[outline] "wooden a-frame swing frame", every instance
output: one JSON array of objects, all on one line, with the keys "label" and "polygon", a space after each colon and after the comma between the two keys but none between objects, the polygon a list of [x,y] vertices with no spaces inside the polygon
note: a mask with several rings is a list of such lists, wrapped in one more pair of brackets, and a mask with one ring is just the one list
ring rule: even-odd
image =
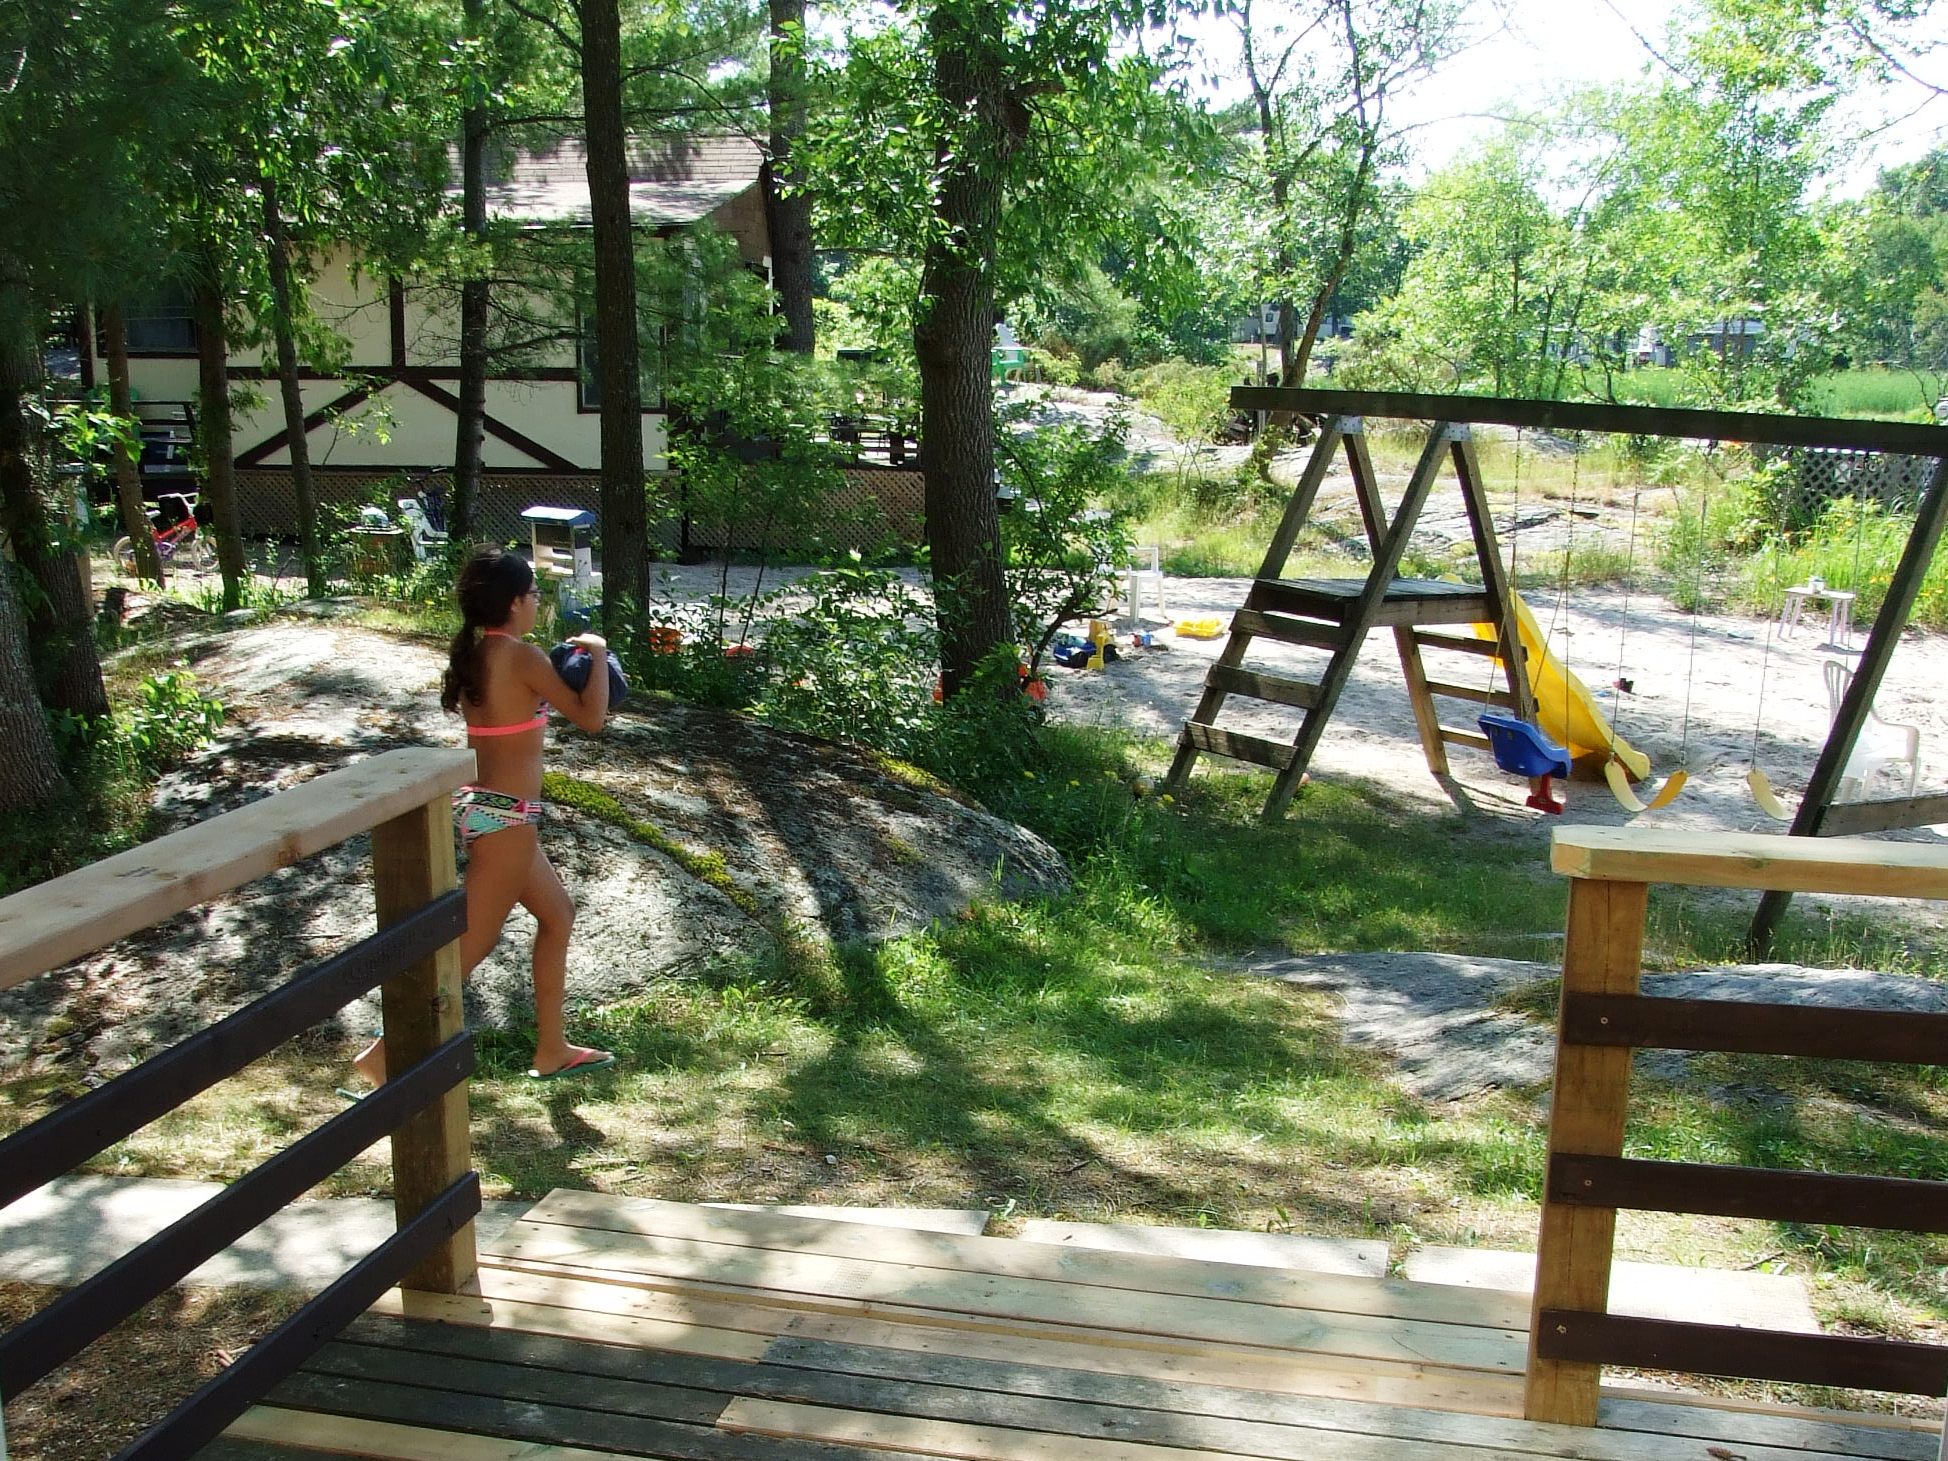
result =
[{"label": "wooden a-frame swing frame", "polygon": [[[1948,823],[1948,792],[1840,803],[1832,800],[1948,521],[1948,427],[1859,420],[1396,392],[1354,392],[1282,387],[1237,387],[1230,393],[1233,407],[1266,415],[1322,419],[1321,435],[1196,709],[1184,728],[1166,785],[1181,786],[1202,752],[1267,764],[1279,772],[1263,813],[1268,820],[1281,816],[1318,744],[1367,631],[1385,624],[1394,628],[1430,771],[1446,773],[1445,743],[1487,744],[1484,738],[1442,728],[1433,717],[1430,691],[1499,704],[1500,694],[1430,682],[1419,665],[1420,647],[1451,647],[1498,655],[1509,672],[1508,705],[1527,719],[1534,704],[1516,638],[1510,588],[1498,554],[1468,427],[1490,423],[1528,429],[1664,436],[1703,441],[1900,453],[1937,459],[1910,535],[1788,832],[1792,836],[1841,836]],[[1445,451],[1454,459],[1483,574],[1474,621],[1496,624],[1499,640],[1466,644],[1421,632],[1419,624],[1464,622],[1442,616],[1457,586],[1393,577]],[[1343,440],[1375,562],[1366,580],[1288,581],[1279,578],[1336,450]],[[1399,507],[1389,521],[1381,507],[1364,441],[1366,417],[1436,422]],[[1218,730],[1213,722],[1227,695],[1236,693],[1298,706],[1308,713],[1292,746]],[[1318,686],[1243,670],[1242,660],[1255,634],[1333,649],[1334,657]],[[1791,894],[1766,892],[1748,937],[1755,954],[1765,954]],[[1288,606],[1340,607],[1333,622],[1294,632],[1274,609],[1281,602]]]}]

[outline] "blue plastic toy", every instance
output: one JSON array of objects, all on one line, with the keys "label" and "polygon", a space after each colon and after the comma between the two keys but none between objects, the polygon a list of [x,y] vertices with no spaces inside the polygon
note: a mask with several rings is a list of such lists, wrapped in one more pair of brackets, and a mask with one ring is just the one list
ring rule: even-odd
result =
[{"label": "blue plastic toy", "polygon": [[1565,750],[1547,738],[1535,725],[1514,716],[1487,711],[1478,717],[1478,724],[1488,737],[1497,765],[1505,771],[1535,779],[1527,805],[1554,814],[1561,814],[1564,805],[1553,798],[1551,777],[1570,775],[1570,762]]}]

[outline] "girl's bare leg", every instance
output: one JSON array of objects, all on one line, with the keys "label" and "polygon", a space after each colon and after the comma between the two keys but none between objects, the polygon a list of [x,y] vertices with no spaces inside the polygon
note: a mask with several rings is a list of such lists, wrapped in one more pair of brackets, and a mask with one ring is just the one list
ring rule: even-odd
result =
[{"label": "girl's bare leg", "polygon": [[[530,881],[534,860],[541,857],[537,830],[531,826],[510,828],[478,838],[469,849],[469,861],[464,884],[468,924],[458,941],[463,978],[470,974],[498,942],[508,915]],[[356,1071],[375,1086],[387,1077],[383,1038],[374,1041],[353,1060]]]},{"label": "girl's bare leg", "polygon": [[563,1028],[566,959],[576,908],[554,869],[537,843],[519,900],[536,919],[537,928],[533,949],[532,976],[537,1024],[537,1042],[532,1070],[545,1075],[573,1064],[609,1058],[609,1052],[573,1045],[566,1040]]}]

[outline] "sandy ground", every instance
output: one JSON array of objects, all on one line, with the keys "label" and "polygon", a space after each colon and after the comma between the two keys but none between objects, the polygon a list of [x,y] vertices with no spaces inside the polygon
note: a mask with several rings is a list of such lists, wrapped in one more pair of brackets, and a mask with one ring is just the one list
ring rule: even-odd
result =
[{"label": "sandy ground", "polygon": [[[1598,693],[1622,737],[1652,759],[1651,787],[1678,767],[1689,771],[1689,785],[1674,804],[1640,819],[1657,826],[1762,831],[1782,829],[1757,807],[1745,782],[1755,758],[1790,807],[1813,770],[1830,720],[1823,662],[1857,663],[1868,625],[1855,624],[1849,647],[1826,643],[1824,618],[1780,639],[1774,621],[1735,614],[1684,615],[1659,595],[1579,588],[1558,604],[1552,593],[1527,598],[1557,657]],[[1452,746],[1447,786],[1430,774],[1421,750],[1391,634],[1370,635],[1311,767],[1314,778],[1363,778],[1433,810],[1460,809],[1518,824],[1539,820],[1524,804],[1526,782],[1500,772],[1485,752]],[[1171,619],[1228,618],[1244,601],[1250,579],[1167,579],[1165,618],[1147,604],[1143,623],[1168,649],[1133,650],[1098,673],[1047,667],[1055,718],[1173,740],[1197,704],[1207,670],[1226,642],[1175,637]],[[1919,791],[1948,787],[1948,710],[1939,689],[1948,679],[1948,637],[1911,630],[1902,636],[1876,702],[1881,719],[1920,728]],[[1288,741],[1298,728],[1299,711],[1233,698],[1218,718],[1223,727]],[[1316,681],[1325,666],[1325,652],[1255,640],[1246,667]],[[1565,788],[1570,819],[1616,825],[1631,819],[1602,784],[1574,783]],[[1487,687],[1486,660],[1428,653],[1429,674],[1457,683]],[[720,569],[669,569],[665,589],[680,600],[718,591]],[[1473,706],[1445,701],[1446,723],[1472,729]],[[725,581],[732,595],[750,591],[756,570],[736,567]],[[1897,778],[1883,775],[1873,791],[1888,797],[1905,789]],[[805,570],[770,570],[766,586],[779,585]],[[1115,625],[1125,646],[1135,623],[1123,617]],[[1891,835],[1932,842],[1933,833],[1914,831]],[[1619,677],[1632,682],[1628,695],[1609,688]]]}]

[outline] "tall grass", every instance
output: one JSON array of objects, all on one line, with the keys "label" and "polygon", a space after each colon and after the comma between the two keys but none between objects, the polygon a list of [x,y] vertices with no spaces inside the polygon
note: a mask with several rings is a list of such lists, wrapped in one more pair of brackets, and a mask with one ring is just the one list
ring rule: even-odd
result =
[{"label": "tall grass", "polygon": [[1895,370],[1875,367],[1848,370],[1820,377],[1809,385],[1804,394],[1805,405],[1812,414],[1845,417],[1869,417],[1895,420],[1934,421],[1933,406],[1948,393],[1948,373],[1922,370]]}]

